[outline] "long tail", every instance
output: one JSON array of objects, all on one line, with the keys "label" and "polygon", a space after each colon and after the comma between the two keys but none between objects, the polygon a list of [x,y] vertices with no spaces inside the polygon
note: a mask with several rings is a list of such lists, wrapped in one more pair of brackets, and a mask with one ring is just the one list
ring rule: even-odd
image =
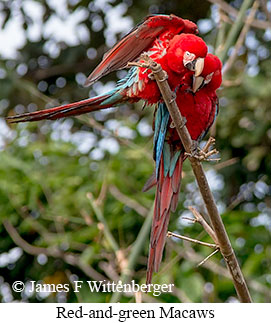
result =
[{"label": "long tail", "polygon": [[74,116],[90,112],[108,108],[119,103],[126,101],[128,97],[121,95],[119,91],[113,90],[106,94],[88,99],[73,103],[56,107],[24,114],[12,116],[6,118],[9,123],[13,123],[33,121],[37,121],[45,119],[49,119],[52,120],[69,116]]},{"label": "long tail", "polygon": [[165,169],[166,162],[164,162],[164,157],[162,153],[160,164],[156,193],[154,212],[150,242],[147,275],[146,283],[150,284],[152,279],[153,271],[158,272],[163,253],[167,233],[170,214],[170,211],[175,211],[177,206],[181,182],[181,176],[184,154],[180,153],[176,162],[174,170]]}]

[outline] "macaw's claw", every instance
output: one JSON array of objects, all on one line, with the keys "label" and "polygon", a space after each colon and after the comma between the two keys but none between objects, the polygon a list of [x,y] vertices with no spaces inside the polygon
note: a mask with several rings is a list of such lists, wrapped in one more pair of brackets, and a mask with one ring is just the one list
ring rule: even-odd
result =
[{"label": "macaw's claw", "polygon": [[155,80],[154,73],[152,72],[148,74],[148,78],[151,80]]},{"label": "macaw's claw", "polygon": [[215,144],[215,139],[212,137],[210,137],[205,145],[202,149],[198,146],[198,142],[194,140],[191,149],[192,153],[186,153],[184,154],[190,157],[193,157],[199,160],[200,161],[218,161],[221,159],[219,158],[208,158],[213,155],[216,155],[220,152],[215,149],[210,150],[210,147]]}]

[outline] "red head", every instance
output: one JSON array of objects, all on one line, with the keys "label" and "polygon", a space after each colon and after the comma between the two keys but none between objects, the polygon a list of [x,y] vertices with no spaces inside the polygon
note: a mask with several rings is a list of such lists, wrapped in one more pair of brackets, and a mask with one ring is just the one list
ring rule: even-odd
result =
[{"label": "red head", "polygon": [[222,64],[220,60],[217,56],[214,55],[209,53],[206,57],[204,61],[204,67],[199,77],[195,77],[193,84],[193,91],[195,92],[199,89],[203,87],[209,90],[213,91],[217,90],[220,86],[222,82]]},{"label": "red head", "polygon": [[[179,74],[183,74],[187,72],[187,69],[191,70],[195,70],[197,66],[197,61],[202,62],[207,53],[207,47],[204,41],[199,37],[192,34],[181,34],[173,37],[173,38],[169,43],[167,54],[167,59],[169,68],[175,72]],[[195,74],[200,74],[202,70],[201,68],[200,71],[195,71]],[[199,65],[203,66],[204,65],[198,64]]]}]

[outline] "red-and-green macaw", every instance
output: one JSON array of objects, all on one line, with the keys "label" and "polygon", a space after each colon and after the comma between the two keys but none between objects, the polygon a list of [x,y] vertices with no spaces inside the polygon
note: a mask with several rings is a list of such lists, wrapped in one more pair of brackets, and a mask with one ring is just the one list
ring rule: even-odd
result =
[{"label": "red-and-green macaw", "polygon": [[[128,62],[135,61],[140,61],[140,55],[144,53],[161,65],[168,76],[168,81],[172,90],[176,92],[178,106],[187,120],[187,126],[193,139],[197,140],[210,125],[215,117],[216,98],[215,91],[211,89],[216,71],[212,67],[210,74],[208,69],[211,65],[209,61],[209,54],[206,59],[207,47],[204,41],[197,36],[197,26],[192,22],[173,15],[154,15],[146,18],[141,24],[137,26],[107,53],[102,61],[86,80],[88,86],[112,71],[126,67]],[[157,188],[150,246],[147,280],[150,283],[153,270],[157,271],[161,260],[168,225],[170,209],[175,210],[177,205],[180,186],[182,165],[184,158],[184,152],[179,138],[175,129],[171,127],[170,117],[155,81],[149,77],[150,70],[135,65],[129,71],[126,77],[118,82],[115,89],[103,95],[62,106],[20,115],[8,117],[8,121],[14,123],[18,122],[35,121],[46,119],[56,119],[69,116],[74,116],[93,111],[107,108],[126,101],[133,102],[144,100],[150,104],[158,103],[155,121],[154,148],[154,154],[156,162],[156,176]],[[207,62],[204,66],[204,57]]]},{"label": "red-and-green macaw", "polygon": [[[156,113],[155,112],[154,134],[154,158],[156,162],[156,175],[151,178],[145,186],[145,191],[156,184],[156,192],[154,214],[150,241],[147,276],[147,284],[151,283],[153,271],[158,271],[162,256],[167,233],[170,211],[175,211],[177,206],[181,182],[182,165],[186,157],[184,153],[184,149],[178,134],[173,124],[165,103],[159,102]],[[205,135],[213,123],[218,112],[218,102],[216,91],[220,86],[222,81],[222,64],[218,57],[211,54],[207,54],[201,75],[197,77],[191,72],[186,73],[179,87],[176,91],[176,102],[182,115],[186,120],[186,126],[193,141],[200,141]]]},{"label": "red-and-green macaw", "polygon": [[[194,70],[199,75],[202,70],[204,64],[203,60],[207,53],[207,47],[204,41],[196,35],[197,31],[197,26],[192,22],[178,17],[174,15],[154,15],[146,18],[142,23],[137,26],[108,52],[104,57],[102,61],[87,79],[87,85],[91,84],[110,72],[126,67],[128,62],[140,60],[140,55],[144,53],[148,54],[152,59],[161,65],[168,75],[168,82],[173,90],[179,85],[182,78],[188,70]],[[8,121],[12,123],[30,121],[36,121],[44,119],[56,119],[69,116],[74,116],[93,111],[107,108],[127,101],[132,103],[140,100],[144,100],[149,104],[153,104],[158,103],[161,99],[161,95],[159,90],[155,81],[150,79],[149,75],[150,71],[145,68],[139,67],[132,67],[125,78],[119,81],[115,89],[103,95],[77,102],[44,110],[8,117]]]}]

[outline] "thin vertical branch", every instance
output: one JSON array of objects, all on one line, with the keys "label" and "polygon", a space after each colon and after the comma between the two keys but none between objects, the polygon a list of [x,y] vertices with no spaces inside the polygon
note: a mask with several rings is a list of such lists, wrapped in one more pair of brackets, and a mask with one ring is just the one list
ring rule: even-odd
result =
[{"label": "thin vertical branch", "polygon": [[215,46],[216,50],[215,48],[216,56],[221,49],[222,51],[222,48],[224,41],[226,29],[226,23],[223,21],[222,16],[223,15],[224,15],[220,7],[219,12],[220,19],[218,29],[216,40]]},{"label": "thin vertical branch", "polygon": [[237,56],[239,51],[245,40],[246,35],[255,17],[257,10],[259,6],[259,2],[260,1],[256,0],[253,5],[247,20],[239,36],[234,48],[233,52],[230,56],[229,58],[224,65],[223,71],[224,75],[225,75],[227,71],[231,68]]},{"label": "thin vertical branch", "polygon": [[[150,229],[152,221],[154,205],[154,203],[148,214],[135,241],[133,245],[129,256],[128,259],[126,268],[123,269],[120,279],[123,283],[127,282],[131,276],[134,266],[135,268],[136,261],[146,241],[149,234]],[[121,296],[121,293],[114,293],[110,301],[111,303],[118,302]]]},{"label": "thin vertical branch", "polygon": [[[225,13],[235,18],[236,17],[238,16],[238,10],[236,9],[226,2],[222,0],[206,0],[213,4],[218,5],[224,12]],[[266,29],[271,28],[271,23],[268,21],[256,19],[252,22],[252,26],[256,28],[266,30]],[[243,20],[243,24],[245,22],[246,18],[244,16]],[[230,22],[232,21],[230,17],[228,17],[228,19]]]},{"label": "thin vertical branch", "polygon": [[252,300],[241,270],[221,218],[218,212],[216,204],[208,183],[200,161],[195,157],[193,157],[193,146],[191,137],[188,131],[183,118],[176,103],[175,98],[168,84],[165,74],[160,65],[153,61],[149,58],[145,57],[146,64],[152,71],[165,103],[171,116],[186,152],[190,155],[189,159],[207,210],[211,221],[212,227],[216,235],[219,248],[224,258],[232,277],[235,288],[241,302],[252,302]]},{"label": "thin vertical branch", "polygon": [[115,253],[117,253],[119,250],[119,246],[111,232],[105,219],[100,209],[96,204],[92,194],[88,192],[87,196],[94,211],[99,221],[102,223],[103,227],[104,234],[106,238],[110,244]]},{"label": "thin vertical branch", "polygon": [[224,63],[225,60],[227,56],[228,51],[235,41],[237,36],[241,29],[243,24],[243,20],[246,14],[246,12],[251,5],[253,1],[254,0],[244,0],[238,14],[235,22],[232,26],[225,41],[222,51],[218,53],[218,55],[222,62]]},{"label": "thin vertical branch", "polygon": [[266,19],[271,22],[271,12],[269,11],[268,10],[267,4],[267,0],[260,0],[261,6],[266,16]]}]

